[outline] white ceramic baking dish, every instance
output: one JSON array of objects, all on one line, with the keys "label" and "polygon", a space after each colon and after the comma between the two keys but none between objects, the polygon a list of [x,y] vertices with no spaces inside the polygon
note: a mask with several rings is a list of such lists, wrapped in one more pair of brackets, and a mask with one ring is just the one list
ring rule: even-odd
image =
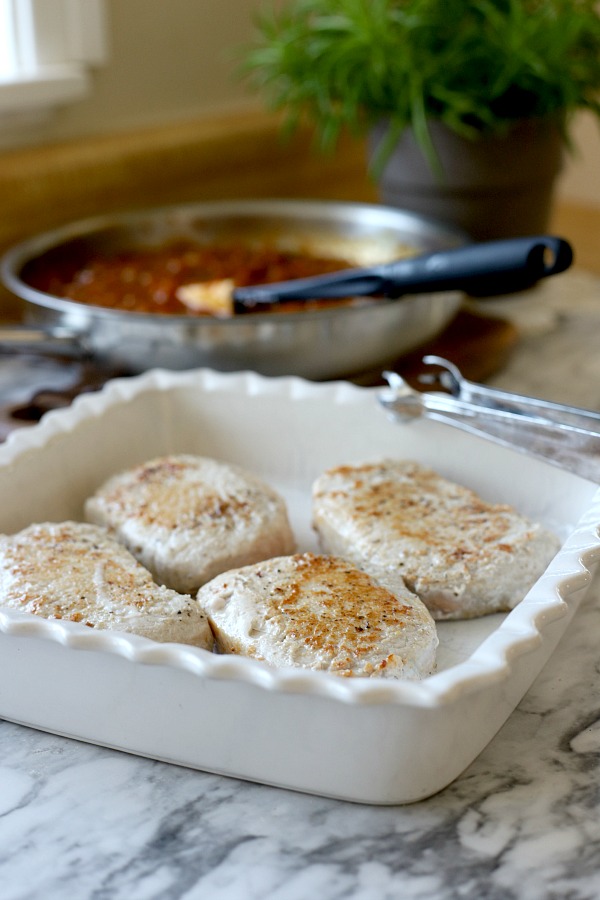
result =
[{"label": "white ceramic baking dish", "polygon": [[0,609],[0,715],[7,719],[52,732],[194,768],[343,799],[381,804],[408,803],[435,793],[459,776],[501,727],[553,651],[583,597],[600,554],[600,499],[595,485],[569,473],[436,423],[421,421],[401,426],[388,418],[377,402],[377,391],[340,383],[320,385],[294,378],[270,379],[251,373],[219,374],[206,369],[182,374],[156,370],[141,376],[113,381],[99,393],[78,398],[70,409],[49,413],[39,425],[13,434],[0,450],[0,531],[12,533],[32,522],[81,517],[83,501],[110,473],[165,452],[194,452],[241,464],[267,479],[286,496],[300,549],[317,549],[310,523],[310,485],[327,465],[391,456],[418,459],[494,501],[506,501],[561,533],[564,546],[521,604],[510,615],[441,624],[438,672],[420,682],[347,678],[297,669],[275,670],[253,660],[216,655],[183,645],[168,644]]}]

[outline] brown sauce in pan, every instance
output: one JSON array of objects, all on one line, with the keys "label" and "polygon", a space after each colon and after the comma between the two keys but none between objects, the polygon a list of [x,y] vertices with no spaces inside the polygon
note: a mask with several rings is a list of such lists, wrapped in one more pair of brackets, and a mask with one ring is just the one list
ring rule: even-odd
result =
[{"label": "brown sauce in pan", "polygon": [[[177,290],[185,285],[231,279],[237,287],[308,277],[351,267],[350,263],[340,259],[284,250],[271,246],[255,247],[238,243],[203,245],[182,239],[157,247],[140,248],[112,254],[94,255],[78,260],[76,252],[61,258],[51,252],[31,263],[23,274],[29,284],[46,293],[88,305],[141,313],[208,315],[204,312],[195,312],[178,299]],[[277,307],[281,311],[318,308],[334,303],[339,305],[340,300],[312,300],[308,302],[287,302]]]}]

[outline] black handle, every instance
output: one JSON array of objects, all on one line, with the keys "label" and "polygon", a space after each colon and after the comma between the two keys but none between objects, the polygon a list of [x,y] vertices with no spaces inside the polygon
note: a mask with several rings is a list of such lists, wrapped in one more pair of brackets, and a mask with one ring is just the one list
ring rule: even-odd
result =
[{"label": "black handle", "polygon": [[478,296],[504,293],[529,287],[540,279],[566,270],[573,262],[573,251],[568,242],[561,238],[550,236],[534,236],[474,244],[447,251],[442,251],[392,263],[380,268],[380,274],[386,274],[389,280],[385,296],[399,296],[409,288],[411,293],[451,290],[459,289]]},{"label": "black handle", "polygon": [[288,300],[302,300],[316,298],[339,298],[351,296],[382,295],[394,299],[404,294],[452,290],[461,290],[476,296],[491,296],[527,288],[540,279],[566,270],[572,264],[573,252],[568,242],[561,238],[552,236],[534,236],[472,244],[454,249],[416,256],[369,268],[344,270],[335,273],[273,284],[239,288],[234,290],[234,306],[238,313]]}]

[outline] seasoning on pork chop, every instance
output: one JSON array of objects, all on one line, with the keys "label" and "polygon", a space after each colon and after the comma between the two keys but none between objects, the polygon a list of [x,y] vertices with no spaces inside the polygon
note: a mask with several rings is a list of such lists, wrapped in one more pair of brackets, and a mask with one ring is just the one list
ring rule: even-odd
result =
[{"label": "seasoning on pork chop", "polygon": [[404,583],[422,599],[436,620],[469,618],[512,609],[525,595],[558,550],[559,540],[539,525],[531,522],[508,505],[490,505],[472,491],[445,479],[435,472],[410,461],[385,460],[378,463],[339,466],[324,472],[313,485],[313,523],[323,550],[347,559],[375,577],[386,576],[397,589]]},{"label": "seasoning on pork chop", "polygon": [[236,466],[193,455],[172,455],[155,459],[112,477],[85,504],[85,515],[87,520],[107,527],[153,575],[158,582],[180,592],[195,593],[201,585],[223,571],[256,562],[269,557],[293,552],[295,545],[284,502],[278,493],[256,476]]},{"label": "seasoning on pork chop", "polygon": [[425,606],[404,586],[396,593],[345,561],[327,556],[305,553],[277,558],[222,574],[201,588],[197,597],[210,622],[217,646],[223,653],[235,653],[256,658],[276,667],[295,666],[326,671],[343,676],[381,676],[397,678],[418,679],[430,673],[434,667],[438,641],[435,624]]},{"label": "seasoning on pork chop", "polygon": [[144,636],[162,642],[180,642],[212,650],[213,638],[206,618],[192,598],[157,585],[147,571],[104,529],[88,523],[68,522],[35,524],[14,535],[0,535],[0,605],[48,618],[71,620],[97,629],[113,629]]}]

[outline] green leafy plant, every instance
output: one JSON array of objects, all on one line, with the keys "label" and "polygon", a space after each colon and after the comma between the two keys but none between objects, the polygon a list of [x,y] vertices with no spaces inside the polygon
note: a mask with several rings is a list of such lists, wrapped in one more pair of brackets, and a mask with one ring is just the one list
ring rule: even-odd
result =
[{"label": "green leafy plant", "polygon": [[429,120],[438,120],[465,138],[505,131],[520,118],[554,117],[567,137],[567,122],[573,111],[586,108],[600,117],[600,16],[597,0],[290,0],[282,9],[262,12],[257,18],[257,40],[245,53],[243,69],[271,106],[284,112],[287,126],[293,128],[305,120],[314,124],[321,146],[334,147],[342,128],[361,134],[383,119],[389,123],[388,138],[380,153],[380,165],[403,131],[410,127],[430,161],[435,158],[428,127]]}]

